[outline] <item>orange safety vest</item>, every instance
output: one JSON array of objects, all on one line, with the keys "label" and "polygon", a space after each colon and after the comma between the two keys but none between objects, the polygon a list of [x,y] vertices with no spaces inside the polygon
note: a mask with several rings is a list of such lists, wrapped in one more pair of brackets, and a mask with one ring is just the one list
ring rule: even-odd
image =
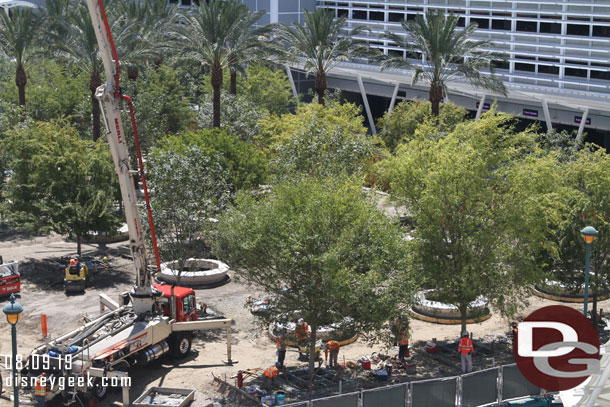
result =
[{"label": "orange safety vest", "polygon": [[42,382],[40,377],[38,377],[36,381],[35,392],[35,396],[46,396],[46,386],[42,386]]},{"label": "orange safety vest", "polygon": [[327,358],[328,352],[331,351],[336,351],[338,352],[340,348],[340,343],[336,341],[332,340],[331,340],[326,343],[325,356],[325,358]]},{"label": "orange safety vest", "polygon": [[297,339],[301,340],[305,340],[308,335],[309,327],[308,325],[305,321],[302,325],[298,324],[296,325],[295,332]]},{"label": "orange safety vest", "polygon": [[473,345],[471,339],[467,337],[462,337],[464,338],[461,338],[459,343],[458,352],[460,352],[463,354],[468,354],[473,351]]},{"label": "orange safety vest", "polygon": [[270,378],[270,379],[274,379],[277,375],[279,371],[275,365],[269,367],[264,371],[264,375]]},{"label": "orange safety vest", "polygon": [[398,340],[399,345],[408,345],[410,336],[407,328],[402,331],[401,334],[399,341]]},{"label": "orange safety vest", "polygon": [[277,335],[276,338],[276,346],[278,350],[285,350],[286,348],[286,337],[283,335]]}]

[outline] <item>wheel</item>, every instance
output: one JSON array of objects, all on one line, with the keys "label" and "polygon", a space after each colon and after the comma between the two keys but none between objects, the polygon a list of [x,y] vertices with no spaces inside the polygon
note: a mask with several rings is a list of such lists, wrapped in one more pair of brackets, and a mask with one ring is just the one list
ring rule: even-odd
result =
[{"label": "wheel", "polygon": [[94,382],[94,384],[91,390],[91,395],[100,401],[105,399],[108,393],[108,387],[102,386],[102,383],[101,378],[96,378]]},{"label": "wheel", "polygon": [[187,334],[181,334],[176,337],[174,341],[173,346],[172,352],[173,356],[179,359],[185,358],[189,353],[191,348],[192,342],[191,335]]}]

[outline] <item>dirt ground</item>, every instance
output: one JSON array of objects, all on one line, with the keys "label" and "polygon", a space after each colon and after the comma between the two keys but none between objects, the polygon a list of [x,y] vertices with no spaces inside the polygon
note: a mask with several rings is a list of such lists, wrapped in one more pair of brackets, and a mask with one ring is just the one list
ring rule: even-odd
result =
[{"label": "dirt ground", "polygon": [[[26,355],[41,342],[40,315],[47,314],[50,337],[55,337],[82,324],[85,317],[93,317],[99,313],[98,294],[104,293],[116,299],[119,293],[129,290],[134,279],[133,267],[130,260],[119,257],[116,243],[100,248],[96,245],[83,245],[83,252],[101,259],[107,255],[109,260],[97,269],[85,294],[65,296],[62,284],[63,276],[53,261],[61,257],[75,254],[76,246],[74,242],[64,240],[61,236],[53,235],[46,237],[5,236],[0,242],[0,253],[5,260],[14,259],[21,261],[22,289],[19,301],[25,309],[17,328],[19,354]],[[213,380],[213,376],[230,379],[239,370],[269,366],[275,362],[275,345],[263,330],[255,324],[255,319],[245,307],[248,296],[263,297],[240,283],[234,280],[218,288],[196,290],[198,301],[207,303],[214,310],[234,320],[232,335],[232,359],[238,362],[232,366],[226,366],[226,342],[224,333],[203,333],[194,341],[192,355],[179,363],[167,357],[144,368],[132,369],[132,385],[130,396],[132,401],[149,387],[158,386],[194,389],[196,393],[195,407],[244,404],[224,400]],[[452,341],[458,339],[460,327],[453,325],[440,325],[412,319],[411,324],[415,358],[419,373],[408,379],[414,380],[432,375],[453,375],[458,373],[459,358],[455,357],[455,366],[437,361],[425,355],[422,344],[433,338]],[[508,330],[509,321],[495,314],[483,323],[468,325],[475,338],[490,340],[504,335]],[[359,340],[342,348],[338,359],[356,361],[362,356],[377,352],[396,354],[397,348],[387,349],[378,344],[371,345]],[[2,316],[0,324],[0,356],[11,355],[10,326]],[[475,369],[511,361],[509,353],[505,352],[498,360],[475,356]],[[523,316],[540,307],[557,303],[531,296],[529,307],[522,312]],[[121,406],[119,391],[97,405]],[[289,366],[306,365],[297,361],[297,352],[288,352],[285,363]],[[4,385],[4,392],[0,398],[0,406],[12,406],[7,389]],[[610,309],[610,299],[600,303],[600,308]],[[8,371],[2,362],[2,374],[6,381]],[[7,303],[5,298],[0,301],[0,307]],[[574,308],[581,309],[582,305],[574,304]]]}]

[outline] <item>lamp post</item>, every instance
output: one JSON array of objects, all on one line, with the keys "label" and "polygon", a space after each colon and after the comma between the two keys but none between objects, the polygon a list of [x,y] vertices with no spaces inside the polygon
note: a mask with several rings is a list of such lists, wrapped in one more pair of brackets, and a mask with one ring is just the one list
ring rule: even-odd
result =
[{"label": "lamp post", "polygon": [[13,381],[14,403],[15,407],[19,407],[19,397],[16,364],[17,342],[16,338],[17,334],[16,329],[16,325],[19,320],[21,312],[23,311],[23,307],[17,302],[16,303],[14,294],[11,294],[10,299],[10,303],[7,303],[3,308],[3,312],[6,314],[8,322],[11,326],[12,344],[12,369]]},{"label": "lamp post", "polygon": [[588,291],[589,275],[590,253],[590,246],[593,241],[598,234],[598,232],[593,226],[587,226],[580,231],[585,241],[586,245],[586,254],[585,277],[584,300],[584,316],[587,317],[588,309]]}]

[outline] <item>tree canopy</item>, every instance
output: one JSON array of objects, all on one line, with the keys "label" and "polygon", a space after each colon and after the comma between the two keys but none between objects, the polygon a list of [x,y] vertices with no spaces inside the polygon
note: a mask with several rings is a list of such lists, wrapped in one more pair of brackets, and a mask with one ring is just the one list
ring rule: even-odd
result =
[{"label": "tree canopy", "polygon": [[362,191],[358,185],[335,179],[330,180],[299,179],[275,186],[267,195],[257,197],[248,193],[240,194],[236,204],[220,217],[214,245],[215,253],[229,262],[246,282],[264,291],[269,297],[271,311],[267,318],[287,321],[294,320],[296,312],[309,323],[312,332],[310,347],[310,372],[313,372],[315,351],[316,331],[322,326],[352,318],[350,324],[356,332],[367,332],[380,328],[395,311],[398,303],[412,294],[414,284],[405,268],[405,244],[400,227],[389,220]]}]

